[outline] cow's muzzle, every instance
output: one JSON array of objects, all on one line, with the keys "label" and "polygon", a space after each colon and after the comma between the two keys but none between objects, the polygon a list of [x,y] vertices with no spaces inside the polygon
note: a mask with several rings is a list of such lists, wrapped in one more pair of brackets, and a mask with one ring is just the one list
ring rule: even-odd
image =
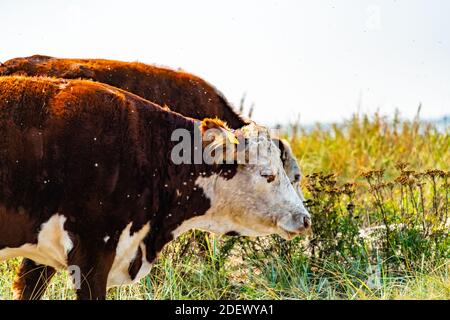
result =
[{"label": "cow's muzzle", "polygon": [[280,236],[288,240],[293,238],[298,235],[307,233],[310,229],[312,224],[311,219],[309,213],[300,213],[302,214],[287,215],[282,218],[278,221],[277,225],[280,231]]}]

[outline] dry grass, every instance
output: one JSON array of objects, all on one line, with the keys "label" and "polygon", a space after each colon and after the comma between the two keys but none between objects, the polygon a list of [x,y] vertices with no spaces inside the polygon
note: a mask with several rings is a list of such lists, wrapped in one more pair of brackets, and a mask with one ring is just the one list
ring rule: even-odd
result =
[{"label": "dry grass", "polygon": [[[307,203],[313,216],[314,231],[312,236],[287,242],[276,236],[255,239],[212,236],[202,232],[190,232],[167,246],[148,276],[136,285],[112,289],[109,293],[110,299],[450,299],[449,185],[450,145],[449,128],[438,128],[417,118],[413,121],[403,121],[396,115],[393,119],[365,115],[356,116],[342,124],[335,124],[328,128],[317,126],[308,130],[295,125],[289,138],[306,177],[303,181],[303,187],[308,199]],[[18,260],[12,260],[0,265],[0,298],[7,299],[12,297],[10,286]],[[68,289],[66,276],[62,272],[52,283],[44,298],[60,299],[75,298],[72,290]]]}]

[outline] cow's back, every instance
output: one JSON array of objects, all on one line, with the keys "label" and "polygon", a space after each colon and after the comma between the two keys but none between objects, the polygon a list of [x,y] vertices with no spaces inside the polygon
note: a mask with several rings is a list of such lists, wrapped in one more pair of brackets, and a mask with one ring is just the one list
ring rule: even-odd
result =
[{"label": "cow's back", "polygon": [[172,110],[189,117],[200,119],[210,117],[218,117],[226,121],[231,128],[239,128],[247,124],[233,109],[220,92],[210,84],[200,78],[188,73],[136,62],[124,62],[100,59],[61,59],[38,55],[30,57],[11,59],[0,66],[0,75],[21,74],[31,76],[46,76],[70,79],[90,79],[124,89],[162,106],[166,105]]},{"label": "cow's back", "polygon": [[35,241],[36,233],[42,223],[57,213],[62,213],[78,234],[95,234],[102,231],[102,227],[109,228],[111,233],[136,217],[132,217],[135,212],[143,212],[144,202],[135,200],[136,195],[145,193],[143,172],[148,160],[145,154],[150,147],[151,133],[145,133],[145,128],[153,119],[157,124],[167,113],[163,109],[127,92],[102,84],[89,81],[20,77],[0,77],[0,230],[1,234],[0,247],[13,246]]}]

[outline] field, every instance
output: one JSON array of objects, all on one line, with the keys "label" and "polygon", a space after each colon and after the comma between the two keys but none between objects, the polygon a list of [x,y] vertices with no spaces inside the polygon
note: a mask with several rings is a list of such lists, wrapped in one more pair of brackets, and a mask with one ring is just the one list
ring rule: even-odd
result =
[{"label": "field", "polygon": [[[149,275],[138,284],[109,290],[109,299],[450,299],[450,239],[449,234],[450,126],[436,128],[435,124],[422,121],[418,117],[412,121],[401,120],[398,115],[387,119],[376,114],[355,116],[344,123],[306,129],[293,124],[288,138],[298,159],[304,174],[302,185],[313,220],[313,229],[310,235],[287,242],[276,236],[253,239],[241,237],[218,237],[198,231],[188,233],[166,247]],[[65,273],[59,273],[45,294],[46,299],[71,299],[75,296]],[[12,299],[11,284],[19,259],[0,264],[0,299]]]}]

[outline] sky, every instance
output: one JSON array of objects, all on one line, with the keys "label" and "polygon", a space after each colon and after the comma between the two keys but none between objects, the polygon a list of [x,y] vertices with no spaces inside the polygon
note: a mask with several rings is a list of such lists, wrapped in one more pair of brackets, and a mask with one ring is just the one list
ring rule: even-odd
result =
[{"label": "sky", "polygon": [[71,58],[103,58],[127,61],[136,61],[182,69],[202,77],[221,91],[233,105],[238,106],[243,95],[246,94],[245,111],[254,103],[253,119],[264,124],[289,123],[300,119],[300,123],[342,121],[356,112],[378,112],[391,116],[397,108],[405,118],[412,118],[422,103],[421,117],[431,119],[450,114],[450,0],[316,0],[254,1],[246,0],[208,1],[191,0],[167,1],[52,1],[0,0],[0,63],[12,58],[39,54]]}]

